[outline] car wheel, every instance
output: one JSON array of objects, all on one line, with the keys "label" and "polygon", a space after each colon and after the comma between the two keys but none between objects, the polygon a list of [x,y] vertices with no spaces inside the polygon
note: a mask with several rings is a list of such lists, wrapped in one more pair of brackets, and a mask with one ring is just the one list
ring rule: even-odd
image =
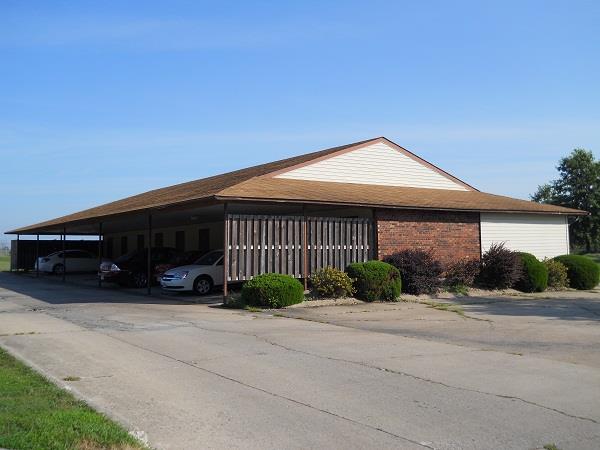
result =
[{"label": "car wheel", "polygon": [[65,271],[64,265],[59,263],[59,264],[54,265],[52,272],[53,274],[58,275],[62,275]]},{"label": "car wheel", "polygon": [[210,294],[213,288],[213,282],[211,278],[207,276],[199,276],[194,282],[193,289],[196,294],[201,295],[206,295]]},{"label": "car wheel", "polygon": [[133,283],[134,287],[138,288],[142,288],[147,287],[147,275],[144,273],[135,273],[132,278]]}]

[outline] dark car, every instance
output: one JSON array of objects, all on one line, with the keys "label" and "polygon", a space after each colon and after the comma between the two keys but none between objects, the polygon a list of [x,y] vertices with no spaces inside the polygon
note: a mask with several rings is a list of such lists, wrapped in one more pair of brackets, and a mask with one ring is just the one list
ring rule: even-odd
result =
[{"label": "dark car", "polygon": [[[101,280],[109,282],[114,282],[122,286],[142,288],[147,286],[148,280],[147,278],[148,262],[147,258],[148,252],[147,248],[142,250],[135,250],[119,257],[113,261],[104,261],[100,266],[98,274]],[[152,273],[159,264],[169,264],[179,260],[183,253],[173,248],[163,247],[152,248],[151,261]],[[155,277],[153,272],[150,278],[154,282]]]}]

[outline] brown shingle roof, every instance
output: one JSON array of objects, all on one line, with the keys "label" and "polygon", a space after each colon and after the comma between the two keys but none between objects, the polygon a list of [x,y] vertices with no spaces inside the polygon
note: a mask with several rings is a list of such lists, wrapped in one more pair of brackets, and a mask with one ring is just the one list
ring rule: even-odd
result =
[{"label": "brown shingle roof", "polygon": [[359,146],[378,141],[388,142],[445,175],[469,188],[467,184],[405,150],[384,138],[375,138],[235,171],[146,192],[72,214],[7,232],[8,234],[41,232],[46,228],[126,213],[208,199],[272,200],[396,207],[465,210],[568,214],[577,215],[586,213],[582,211],[487,194],[474,190],[462,191],[348,184],[293,180],[273,178],[267,175]]},{"label": "brown shingle roof", "polygon": [[294,180],[265,177],[258,177],[222,190],[216,197],[221,200],[235,200],[286,201],[369,206],[374,207],[407,208],[448,210],[544,213],[578,215],[587,213],[578,210],[517,199],[475,191],[467,191],[372,185]]}]

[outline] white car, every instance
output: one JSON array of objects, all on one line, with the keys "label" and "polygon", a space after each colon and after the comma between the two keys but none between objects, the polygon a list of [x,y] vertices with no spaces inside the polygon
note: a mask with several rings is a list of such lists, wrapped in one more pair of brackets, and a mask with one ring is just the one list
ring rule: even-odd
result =
[{"label": "white car", "polygon": [[190,265],[186,265],[167,270],[160,279],[161,288],[167,291],[192,291],[200,295],[206,295],[210,293],[214,286],[221,286],[223,283],[223,269],[224,253],[221,249],[207,253]]},{"label": "white car", "polygon": [[65,250],[65,259],[63,262],[63,251],[54,252],[44,257],[39,257],[35,264],[34,269],[39,267],[39,271],[61,275],[65,272],[65,267],[64,263],[66,262],[66,272],[92,272],[98,270],[98,258],[91,253],[81,250]]}]

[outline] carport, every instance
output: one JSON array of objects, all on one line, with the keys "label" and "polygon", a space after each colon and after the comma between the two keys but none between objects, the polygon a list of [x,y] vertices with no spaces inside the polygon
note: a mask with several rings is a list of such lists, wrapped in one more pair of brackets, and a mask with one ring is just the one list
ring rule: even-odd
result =
[{"label": "carport", "polygon": [[[312,272],[326,266],[333,266],[342,269],[352,262],[365,261],[374,257],[375,235],[372,209],[283,202],[257,202],[203,200],[176,204],[151,207],[129,212],[96,215],[79,219],[64,218],[16,231],[18,242],[24,235],[35,235],[38,244],[40,236],[60,235],[63,251],[67,246],[69,236],[97,236],[98,264],[105,258],[113,258],[127,252],[128,246],[119,248],[119,244],[134,239],[138,249],[143,247],[148,253],[147,278],[152,279],[153,268],[150,256],[153,248],[176,242],[179,236],[197,236],[187,240],[184,250],[199,250],[203,245],[205,250],[227,249],[224,260],[223,295],[227,297],[229,285],[247,280],[258,274],[273,272],[287,274],[306,281]],[[148,282],[147,293],[152,294],[152,286]],[[63,265],[68,268],[68,263],[63,253]],[[36,244],[36,260],[41,255]],[[68,276],[65,272],[61,275],[64,282]],[[202,232],[210,235],[202,240]],[[102,287],[102,281],[98,278],[98,286]]]}]

